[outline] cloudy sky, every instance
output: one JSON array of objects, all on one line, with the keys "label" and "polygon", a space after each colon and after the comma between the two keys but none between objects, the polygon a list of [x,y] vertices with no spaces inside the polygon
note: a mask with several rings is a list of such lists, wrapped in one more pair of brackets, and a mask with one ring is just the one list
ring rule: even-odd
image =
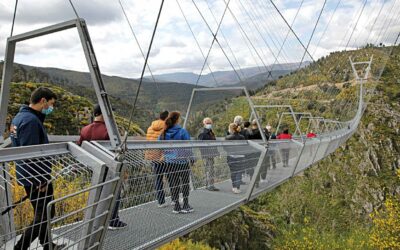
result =
[{"label": "cloudy sky", "polygon": [[[300,43],[289,29],[270,1],[230,0],[228,10],[226,6],[227,0],[177,0],[165,1],[149,62],[150,67],[154,74],[177,72],[192,72],[199,73],[204,61],[202,54],[207,55],[215,33],[218,27],[218,23],[222,20],[217,36],[219,43],[215,42],[209,54],[208,65],[204,72],[236,69],[255,66],[262,67],[275,63],[299,62],[303,58],[304,50]],[[324,7],[321,17],[309,46],[309,53],[315,59],[337,50],[352,49],[371,43],[392,44],[400,30],[400,1],[392,0],[327,0],[325,6],[323,0],[307,0],[301,1],[273,0],[289,24],[293,24],[293,29],[306,47],[322,7]],[[74,0],[73,2],[80,17],[86,20],[102,73],[127,77],[139,77],[143,66],[144,60],[121,8],[121,3],[143,50],[146,53],[161,2],[160,0],[112,0],[108,1],[94,0]],[[76,28],[66,31],[18,43],[15,62],[31,65],[62,68],[81,71],[88,71]],[[20,0],[15,21],[14,34],[18,34],[71,19],[76,17],[68,0]],[[10,34],[15,0],[1,0],[0,5],[0,59],[4,58],[6,39]],[[197,44],[184,18],[186,17],[199,45]],[[312,61],[311,57],[307,54],[303,60]]]}]

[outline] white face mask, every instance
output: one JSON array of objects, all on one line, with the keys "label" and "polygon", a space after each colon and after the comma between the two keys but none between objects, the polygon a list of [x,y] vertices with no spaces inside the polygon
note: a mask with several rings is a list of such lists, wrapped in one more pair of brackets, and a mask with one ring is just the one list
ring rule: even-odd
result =
[{"label": "white face mask", "polygon": [[208,129],[212,129],[212,124],[205,124],[205,128]]}]

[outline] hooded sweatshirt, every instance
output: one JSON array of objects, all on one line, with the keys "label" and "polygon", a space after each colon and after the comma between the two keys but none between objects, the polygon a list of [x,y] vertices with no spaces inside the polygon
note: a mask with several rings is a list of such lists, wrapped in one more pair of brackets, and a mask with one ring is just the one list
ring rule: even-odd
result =
[{"label": "hooded sweatshirt", "polygon": [[[164,158],[167,163],[187,163],[189,158],[193,157],[192,151],[189,149],[182,148],[178,149],[172,149],[164,150]],[[190,140],[190,136],[187,130],[182,128],[181,126],[177,124],[165,131],[165,138],[163,134],[160,135],[159,140]]]}]

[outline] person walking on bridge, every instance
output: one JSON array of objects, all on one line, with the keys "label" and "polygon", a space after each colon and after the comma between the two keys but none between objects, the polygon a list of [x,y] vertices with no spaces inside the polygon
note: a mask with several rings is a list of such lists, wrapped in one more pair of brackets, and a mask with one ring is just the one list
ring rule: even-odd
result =
[{"label": "person walking on bridge", "polygon": [[[109,140],[109,137],[102,112],[98,103],[94,107],[94,115],[95,117],[93,123],[90,124],[81,129],[80,137],[76,144],[81,145],[83,141],[107,140]],[[118,211],[120,204],[121,197],[120,196],[121,190],[119,190],[118,195],[113,211],[111,219],[109,223],[109,229],[114,230],[121,229],[127,227],[126,223],[120,220],[118,213]]]},{"label": "person walking on bridge", "polygon": [[[203,160],[205,164],[206,174],[206,189],[210,191],[219,191],[219,189],[214,186],[214,174],[215,176],[214,167],[214,158],[219,156],[217,147],[209,147],[205,148],[200,148],[200,151],[202,155]],[[212,129],[212,125],[213,123],[211,118],[207,117],[203,119],[203,123],[204,127],[202,131],[198,136],[198,140],[214,140],[215,142],[216,138],[215,135]]]},{"label": "person walking on bridge", "polygon": [[[175,149],[164,149],[164,159],[167,165],[168,177],[168,182],[171,189],[172,199],[174,206],[173,213],[179,214],[180,213],[190,213],[195,210],[189,205],[190,179],[190,167],[194,162],[193,154],[191,150],[192,149],[184,148]],[[165,121],[165,128],[162,134],[160,135],[159,140],[190,140],[190,136],[187,130],[183,128],[179,125],[180,119],[180,112],[171,112]],[[180,205],[179,200],[179,195],[182,190],[183,197],[183,206]]]},{"label": "person walking on bridge", "polygon": [[[162,208],[166,206],[165,199],[164,184],[163,180],[167,173],[166,170],[166,166],[162,158],[162,154],[161,150],[154,149],[152,150],[148,150],[145,155],[146,159],[151,161],[153,168],[153,172],[155,176],[155,180],[156,196],[158,203],[158,207]],[[157,140],[163,131],[165,126],[165,121],[169,114],[168,110],[160,113],[159,118],[151,123],[151,126],[147,129],[146,140],[153,141]]]},{"label": "person walking on bridge", "polygon": [[[32,224],[25,228],[18,242],[13,248],[17,250],[24,250],[28,249],[33,241],[38,237],[40,243],[45,250],[50,249],[50,243],[54,249],[62,249],[65,245],[57,245],[49,241],[47,230],[48,224],[47,211],[48,204],[54,200],[54,192],[51,177],[52,168],[51,164],[47,161],[32,159],[30,163],[24,163],[16,160],[16,173],[18,184],[23,186],[33,208],[34,217]],[[49,143],[47,133],[43,124],[46,116],[52,113],[57,97],[55,93],[49,89],[44,87],[40,87],[32,92],[29,106],[23,105],[12,121],[10,129],[10,136],[13,147],[36,145]],[[51,205],[51,219],[55,214],[55,208]]]}]

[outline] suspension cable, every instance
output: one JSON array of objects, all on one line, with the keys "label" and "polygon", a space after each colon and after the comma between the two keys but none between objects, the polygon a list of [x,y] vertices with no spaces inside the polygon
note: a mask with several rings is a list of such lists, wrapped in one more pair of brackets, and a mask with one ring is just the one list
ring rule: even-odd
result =
[{"label": "suspension cable", "polygon": [[[121,1],[122,0],[118,0],[119,3],[122,11],[127,22],[131,32],[138,46],[143,59],[146,59],[146,57],[144,53],[136,35],[134,31],[130,21],[127,15],[124,7]],[[157,91],[159,97],[161,97],[161,92],[158,84],[155,79],[149,64],[147,64],[147,68],[156,87]],[[158,102],[160,98],[157,98],[157,102]]]},{"label": "suspension cable", "polygon": [[[184,13],[182,8],[179,2],[179,0],[176,0],[176,2],[185,21],[196,43],[204,60],[206,60],[206,58],[202,49],[199,42],[198,41],[188,20],[185,14]],[[212,70],[208,62],[207,61],[207,66],[210,71],[210,72],[215,83],[218,87],[218,83]]]},{"label": "suspension cable", "polygon": [[16,0],[14,10],[13,16],[11,29],[10,36],[10,38],[13,34],[14,27],[15,23],[17,8],[18,4],[18,0]]},{"label": "suspension cable", "polygon": [[[262,28],[263,32],[262,33],[267,35],[270,40],[271,41],[274,48],[274,51],[278,51],[279,53],[279,47],[280,49],[281,42],[279,38],[283,37],[284,31],[280,29],[275,30],[271,33],[270,24],[269,26],[265,25],[265,22],[258,22],[260,23],[259,27]],[[248,2],[249,9],[253,14],[252,13],[253,19],[258,19],[264,16],[261,12],[260,13],[261,8],[259,8],[260,5],[257,1],[257,7],[252,1]],[[285,51],[282,55],[282,59],[287,63],[291,60],[289,59],[288,61],[288,57]],[[274,59],[275,57],[279,64],[279,57],[275,55]],[[275,20],[273,19],[273,21],[277,21]]]},{"label": "suspension cable", "polygon": [[[222,29],[221,28],[220,32],[222,36],[223,39],[228,47],[229,50],[231,55],[233,56],[235,62],[239,69],[239,70],[243,77],[245,77],[245,76],[239,63],[237,58],[234,53]],[[218,24],[218,22],[214,14],[208,1],[209,0],[204,0],[205,4],[206,3],[209,10],[212,16],[214,21]]]},{"label": "suspension cable", "polygon": [[366,4],[368,0],[365,0],[360,13],[354,26],[350,36],[345,47],[345,51],[346,50],[350,42],[356,28],[363,12],[365,8]]},{"label": "suspension cable", "polygon": [[77,11],[72,1],[73,0],[68,0],[77,18],[80,19],[80,16],[79,16]]},{"label": "suspension cable", "polygon": [[164,0],[162,0],[161,3],[156,21],[153,31],[149,46],[145,60],[142,70],[141,75],[140,81],[138,87],[134,101],[133,107],[132,107],[129,120],[128,126],[126,130],[126,134],[121,146],[122,151],[125,147],[127,140],[128,136],[128,132],[130,128],[135,110],[141,86],[143,81],[143,77],[146,69],[147,63],[151,50],[154,39],[158,25],[161,14],[163,8]]},{"label": "suspension cable", "polygon": [[217,38],[218,31],[219,31],[221,26],[227,10],[229,7],[230,0],[226,4],[224,11],[218,26],[216,32],[214,33],[211,28],[204,16],[201,12],[194,0],[192,0],[192,2],[200,15],[211,33],[213,35],[213,39],[211,45],[209,49],[204,63],[203,64],[202,68],[196,83],[196,87],[198,84],[205,66],[206,62],[207,61],[213,46],[216,41],[221,50],[231,66],[238,78],[241,83],[242,80],[240,76],[234,67],[232,63],[227,55],[225,51],[219,42]]},{"label": "suspension cable", "polygon": [[[266,70],[267,71],[268,71],[268,67],[265,63],[258,51],[251,40],[248,35],[245,31],[240,23],[233,12],[229,6],[228,9],[228,10],[234,19],[235,21],[238,25],[240,29],[255,52],[258,58],[259,58],[263,65]],[[226,3],[226,0],[223,1]]]},{"label": "suspension cable", "polygon": [[[239,4],[240,4],[253,25],[261,38],[273,57],[277,60],[277,58],[271,48],[268,43],[263,36],[258,26],[254,21],[253,18],[244,6],[241,0],[239,0]],[[271,67],[269,67],[268,75],[271,74]],[[271,40],[272,42],[272,39]]]},{"label": "suspension cable", "polygon": [[315,55],[315,54],[318,49],[320,43],[322,39],[325,35],[328,28],[337,10],[341,2],[341,0],[339,0],[335,7],[335,8],[323,32],[319,39],[315,49],[313,53],[312,54],[314,57]]},{"label": "suspension cable", "polygon": [[[290,30],[287,31],[289,32],[287,32],[285,37],[283,43],[282,43],[277,55],[277,58],[278,58],[281,53],[284,46],[290,33]],[[302,0],[298,9],[297,10],[295,15],[292,21],[291,26],[291,28],[294,24],[295,20],[296,20],[302,6],[304,2],[304,0]],[[271,67],[271,71],[272,71],[274,67],[277,62],[277,59],[276,59],[272,65]],[[271,75],[268,75],[267,79],[268,81],[268,77]],[[272,73],[271,76],[272,78]]]},{"label": "suspension cable", "polygon": [[285,18],[277,7],[273,1],[274,0],[270,0],[270,1],[274,7],[286,24],[292,32],[301,45],[305,50],[308,55],[309,55],[313,62],[315,62],[315,61],[312,56],[308,51],[306,47],[304,45],[300,39],[289,24]]},{"label": "suspension cable", "polygon": [[309,40],[307,44],[306,50],[303,55],[298,68],[300,69],[306,54],[306,51],[308,51],[308,49],[314,34],[317,27],[322,14],[325,7],[327,1],[325,0],[322,7],[316,22],[311,35]]}]

